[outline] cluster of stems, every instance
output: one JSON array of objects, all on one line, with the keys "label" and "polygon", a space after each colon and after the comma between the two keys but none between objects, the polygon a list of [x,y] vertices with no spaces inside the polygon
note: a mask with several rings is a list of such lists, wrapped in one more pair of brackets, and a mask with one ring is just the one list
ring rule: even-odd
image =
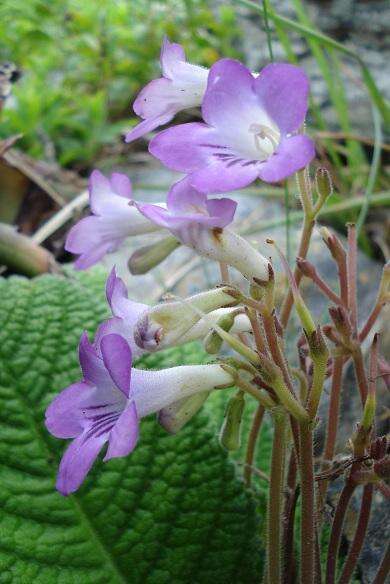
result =
[{"label": "cluster of stems", "polygon": [[[238,436],[245,394],[258,401],[248,439],[244,475],[246,484],[250,487],[255,467],[255,452],[262,424],[268,412],[273,425],[273,444],[270,468],[268,504],[265,582],[269,584],[287,584],[299,581],[303,584],[335,583],[348,584],[353,576],[365,538],[375,489],[388,496],[390,490],[386,483],[390,465],[386,437],[376,436],[375,420],[377,380],[385,377],[388,366],[380,355],[378,333],[371,342],[369,364],[365,363],[362,344],[370,334],[382,309],[389,299],[389,266],[385,266],[376,302],[366,321],[359,327],[357,295],[357,245],[355,225],[349,224],[346,250],[340,240],[326,229],[321,230],[324,243],[331,254],[338,272],[339,290],[333,290],[323,279],[307,258],[316,218],[331,189],[329,177],[324,171],[317,172],[315,184],[318,196],[314,197],[308,170],[298,172],[298,184],[305,216],[294,274],[274,241],[268,240],[277,249],[289,282],[288,290],[280,308],[275,303],[275,274],[270,266],[268,281],[254,281],[249,297],[237,290],[237,296],[244,307],[252,328],[252,340],[231,336],[228,326],[216,326],[213,331],[241,357],[228,360],[224,366],[234,373],[238,393],[233,397],[225,416],[231,416],[232,424],[225,421],[222,435],[225,446],[239,443]],[[336,456],[338,428],[342,420],[340,402],[344,373],[349,362],[353,365],[361,407],[361,414],[342,463]],[[299,284],[305,275],[329,301],[329,324],[315,323],[299,289]],[[352,497],[358,488],[362,491],[356,529],[345,558],[338,557],[345,516]],[[284,336],[293,307],[300,321],[302,334],[297,343],[298,355],[296,366],[286,356]],[[323,451],[315,456],[313,445],[318,421],[318,409],[325,385],[329,388],[328,411],[325,421],[326,433]],[[344,485],[338,495],[330,527],[324,512],[330,482],[343,475]],[[388,570],[388,555],[384,556],[375,579],[375,584],[385,581]],[[321,548],[323,529],[330,530],[326,551]],[[300,539],[295,542],[296,524],[300,515]],[[225,266],[220,266],[224,282],[229,278]]]}]

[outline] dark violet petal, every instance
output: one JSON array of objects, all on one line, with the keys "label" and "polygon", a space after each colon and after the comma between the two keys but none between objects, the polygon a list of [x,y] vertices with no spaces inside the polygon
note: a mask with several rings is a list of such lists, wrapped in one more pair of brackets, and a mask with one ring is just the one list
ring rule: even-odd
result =
[{"label": "dark violet petal", "polygon": [[261,103],[268,114],[277,125],[283,134],[291,133],[299,129],[305,118],[308,106],[309,82],[305,72],[300,68],[291,64],[279,63],[273,63],[266,66],[261,72],[259,76],[254,83],[255,90]]},{"label": "dark violet petal", "polygon": [[131,401],[120,416],[110,433],[109,438],[109,444],[104,461],[106,461],[112,458],[127,456],[135,447],[137,443],[139,434],[139,423],[136,408],[134,401]]},{"label": "dark violet petal", "polygon": [[163,131],[156,135],[149,144],[149,152],[171,169],[188,173],[202,167],[210,162],[211,156],[211,148],[206,145],[215,143],[216,133],[214,129],[202,123],[193,123],[182,124]]},{"label": "dark violet petal", "polygon": [[115,265],[114,265],[106,281],[106,297],[109,304],[110,306],[111,304],[111,300],[117,278],[116,273],[116,269]]},{"label": "dark violet petal", "polygon": [[110,379],[108,372],[106,370],[103,360],[99,357],[95,348],[90,343],[86,332],[84,332],[81,337],[79,345],[79,356],[80,364],[83,374],[85,380],[96,386],[107,385]]},{"label": "dark violet petal", "polygon": [[108,433],[97,437],[93,436],[86,438],[85,434],[81,434],[69,445],[62,458],[59,469],[56,486],[59,492],[65,496],[77,490],[81,485],[92,466],[104,443],[107,441]]},{"label": "dark violet petal", "polygon": [[100,343],[100,346],[104,364],[112,379],[116,385],[123,393],[128,398],[130,391],[131,370],[132,364],[132,354],[128,343],[123,337],[117,334],[108,334],[110,335],[103,336]]},{"label": "dark violet petal", "polygon": [[282,180],[308,165],[315,156],[315,149],[313,141],[307,135],[299,135],[288,138],[283,138],[275,154],[259,166],[259,176],[263,181],[271,183],[278,182]]}]

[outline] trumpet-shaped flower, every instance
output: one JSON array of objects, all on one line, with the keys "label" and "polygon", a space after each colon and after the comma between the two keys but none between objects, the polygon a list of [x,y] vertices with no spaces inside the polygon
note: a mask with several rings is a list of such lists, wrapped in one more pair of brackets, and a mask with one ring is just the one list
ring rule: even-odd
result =
[{"label": "trumpet-shaped flower", "polygon": [[128,344],[124,338],[116,334],[111,334],[101,337],[99,350],[89,343],[85,333],[80,340],[79,353],[83,379],[63,390],[53,401],[46,410],[46,426],[50,433],[59,438],[74,438],[61,459],[57,481],[57,489],[64,495],[68,495],[79,488],[93,464],[104,444],[108,442],[108,448],[104,460],[126,456],[133,450],[138,440],[139,420],[145,416],[162,409],[172,403],[200,392],[209,391],[219,387],[230,386],[233,382],[232,377],[218,365],[205,365],[176,367],[159,371],[147,371],[132,369],[132,354]]},{"label": "trumpet-shaped flower", "polygon": [[308,105],[309,82],[303,70],[293,65],[278,63],[267,65],[256,78],[243,64],[231,59],[222,59],[211,67],[208,79],[207,88],[202,104],[202,115],[205,123],[191,123],[179,125],[159,133],[151,142],[149,148],[150,152],[170,168],[190,175],[190,183],[200,191],[208,193],[224,192],[244,187],[258,178],[270,183],[277,182],[303,168],[311,161],[315,154],[313,142],[307,136],[298,133],[304,121]]},{"label": "trumpet-shaped flower", "polygon": [[179,111],[190,108],[200,106],[206,89],[208,73],[208,69],[188,63],[182,46],[171,42],[165,38],[161,50],[160,60],[163,77],[152,81],[145,86],[137,97],[133,105],[134,112],[144,120],[126,135],[126,142],[130,142],[138,138],[160,126],[170,122]]},{"label": "trumpet-shaped flower", "polygon": [[190,177],[186,177],[172,187],[167,198],[167,208],[163,208],[157,205],[147,204],[137,204],[138,208],[146,217],[160,226],[169,229],[174,236],[185,245],[193,249],[200,255],[216,261],[226,263],[236,268],[248,279],[268,280],[269,276],[268,268],[269,264],[268,260],[257,251],[244,239],[226,227],[233,219],[237,203],[228,198],[210,199],[190,185]]},{"label": "trumpet-shaped flower", "polygon": [[[107,279],[106,288],[106,294],[113,316],[99,327],[95,339],[95,347],[99,350],[100,341],[103,336],[112,333],[119,334],[125,338],[132,350],[133,358],[138,357],[148,351],[155,351],[203,338],[212,326],[225,312],[235,308],[220,308],[237,304],[237,300],[228,293],[230,289],[226,286],[198,294],[182,301],[165,302],[152,306],[130,300],[123,280],[116,276],[115,266]],[[248,322],[245,315],[237,315],[237,323],[234,328],[235,332],[244,330],[248,330]]]},{"label": "trumpet-shaped flower", "polygon": [[85,269],[96,263],[107,253],[115,251],[128,236],[138,235],[155,231],[158,229],[155,224],[151,222],[138,212],[135,206],[129,205],[132,195],[131,183],[127,176],[119,173],[113,173],[110,179],[106,178],[101,172],[94,170],[91,175],[89,183],[90,203],[92,215],[82,219],[73,227],[68,234],[65,247],[70,252],[80,256],[75,263],[75,267],[79,269]]}]

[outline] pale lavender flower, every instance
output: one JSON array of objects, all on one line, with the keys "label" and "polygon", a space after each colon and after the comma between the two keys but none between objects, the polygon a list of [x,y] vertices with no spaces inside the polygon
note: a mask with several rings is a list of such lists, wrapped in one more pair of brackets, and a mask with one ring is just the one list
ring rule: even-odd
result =
[{"label": "pale lavender flower", "polygon": [[145,371],[132,368],[132,354],[128,344],[124,338],[116,334],[111,334],[101,337],[100,350],[89,343],[87,336],[83,334],[79,347],[80,363],[83,375],[82,381],[72,384],[61,392],[46,409],[46,426],[50,433],[59,438],[74,438],[61,459],[57,481],[57,489],[65,496],[77,490],[83,482],[104,444],[108,441],[108,448],[104,460],[126,456],[133,450],[137,442],[139,433],[139,420],[166,407],[171,403],[198,393],[232,385],[233,381],[232,377],[218,365],[205,365],[174,367],[160,371]]},{"label": "pale lavender flower", "polygon": [[315,154],[313,141],[308,137],[298,133],[304,121],[308,105],[309,82],[303,70],[293,65],[278,63],[267,65],[256,78],[243,64],[231,59],[222,59],[211,67],[206,91],[202,104],[202,115],[205,123],[191,123],[179,125],[159,133],[151,142],[149,148],[150,152],[170,168],[188,174],[191,185],[202,192],[211,193],[224,192],[244,187],[258,178],[271,183],[280,181],[309,164]]},{"label": "pale lavender flower", "polygon": [[208,69],[187,62],[183,48],[178,44],[171,42],[165,37],[161,51],[160,60],[163,77],[152,81],[145,86],[137,97],[133,105],[134,112],[144,120],[126,135],[126,142],[130,142],[142,136],[160,126],[170,122],[179,111],[190,108],[200,106],[206,89],[208,73]]},{"label": "pale lavender flower", "polygon": [[168,195],[166,208],[157,205],[136,203],[138,208],[146,217],[160,226],[169,229],[174,236],[185,245],[193,249],[200,255],[213,260],[226,263],[234,267],[242,273],[248,280],[257,279],[266,281],[269,277],[269,261],[263,256],[244,239],[225,227],[232,222],[236,208],[236,202],[228,198],[214,199],[208,198],[206,194],[200,192],[189,184],[192,177],[187,177],[173,185]]},{"label": "pale lavender flower", "polygon": [[88,268],[97,262],[107,253],[115,251],[122,243],[126,237],[149,233],[157,230],[156,225],[149,221],[133,206],[129,204],[132,199],[132,189],[130,180],[126,175],[114,172],[108,180],[100,171],[96,170],[91,173],[89,182],[90,204],[92,215],[82,219],[69,231],[65,246],[66,250],[80,256],[75,263],[75,268],[84,269]]}]

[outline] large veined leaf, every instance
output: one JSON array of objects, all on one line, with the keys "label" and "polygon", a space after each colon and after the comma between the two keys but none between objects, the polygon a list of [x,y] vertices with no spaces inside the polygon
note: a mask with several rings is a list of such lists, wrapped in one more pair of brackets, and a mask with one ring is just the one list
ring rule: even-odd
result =
[{"label": "large veined leaf", "polygon": [[[59,460],[65,444],[49,435],[43,424],[44,410],[57,391],[79,378],[76,347],[82,329],[94,332],[98,323],[106,316],[106,307],[102,299],[104,282],[101,276],[84,275],[79,279],[45,276],[32,280],[13,277],[0,283],[0,583],[128,583],[173,584],[194,583],[249,584],[259,580],[261,547],[260,532],[262,520],[255,512],[255,502],[237,477],[234,466],[219,446],[216,437],[217,427],[213,421],[209,406],[199,414],[176,436],[167,435],[152,417],[143,421],[140,444],[130,457],[97,464],[77,495],[64,498],[55,491],[54,484]],[[163,366],[196,362],[203,358],[192,345],[152,357],[149,366]]]}]

